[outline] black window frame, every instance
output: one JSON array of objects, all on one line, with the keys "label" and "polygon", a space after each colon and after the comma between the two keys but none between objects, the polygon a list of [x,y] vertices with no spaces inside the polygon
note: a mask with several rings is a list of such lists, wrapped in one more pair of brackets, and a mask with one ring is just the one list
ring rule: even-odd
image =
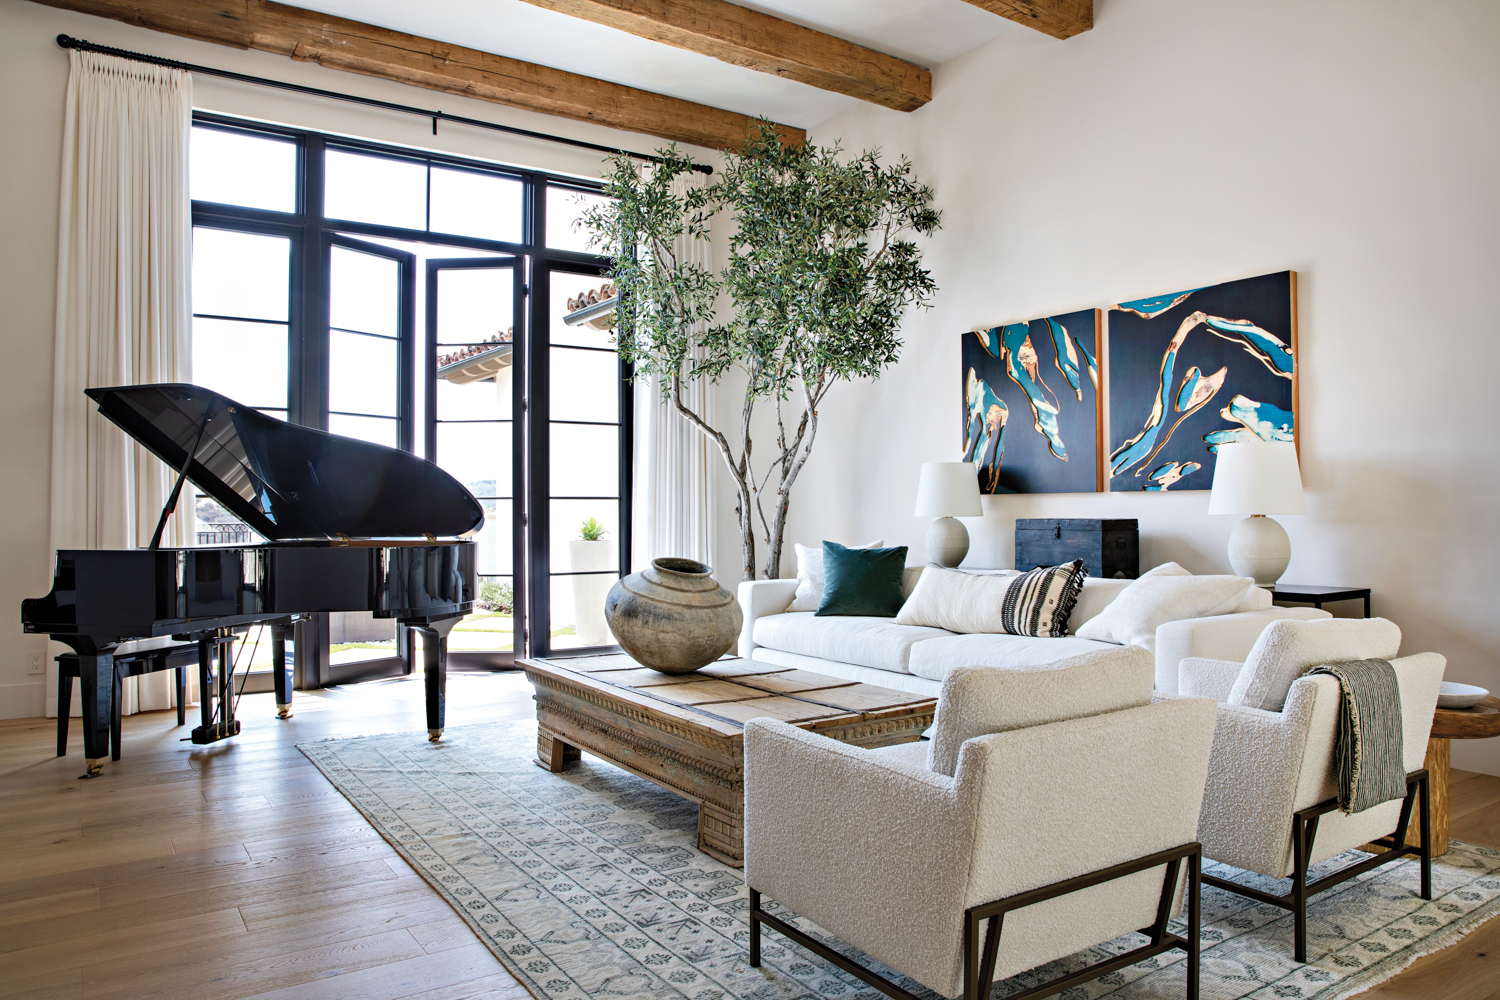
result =
[{"label": "black window frame", "polygon": [[[515,642],[509,655],[450,653],[454,666],[508,667],[516,657],[553,655],[550,639],[548,432],[551,404],[548,378],[550,277],[552,271],[603,275],[608,260],[602,256],[545,246],[547,194],[553,187],[596,194],[603,190],[599,182],[439,152],[195,111],[193,126],[291,142],[296,146],[294,211],[289,213],[200,201],[192,202],[192,226],[281,236],[290,239],[287,420],[326,431],[328,424],[328,256],[335,237],[390,239],[460,248],[516,258],[521,287],[524,330],[518,329],[513,407],[516,474],[513,509],[516,548],[513,575]],[[523,201],[521,243],[329,218],[324,213],[324,152],[336,150],[520,180]],[[427,385],[421,414],[414,404],[414,352],[428,352],[411,327],[402,342],[401,447],[410,451],[435,432],[432,409],[436,374],[429,360],[421,366]],[[630,572],[631,545],[632,369],[619,358],[619,574]],[[333,677],[326,663],[299,669],[299,679],[309,687],[359,678]],[[559,649],[557,655],[589,655],[618,646]],[[406,316],[414,315],[414,304],[408,295],[402,305]],[[431,221],[431,186],[429,173],[427,222]]]}]

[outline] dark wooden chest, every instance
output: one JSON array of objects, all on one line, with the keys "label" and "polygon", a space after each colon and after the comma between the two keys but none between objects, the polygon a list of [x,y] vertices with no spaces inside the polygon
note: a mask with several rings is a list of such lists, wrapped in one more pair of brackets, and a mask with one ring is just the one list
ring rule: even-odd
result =
[{"label": "dark wooden chest", "polygon": [[1090,577],[1135,579],[1139,574],[1139,535],[1137,519],[1028,518],[1017,519],[1015,533],[1015,568],[1024,571],[1040,566],[1052,566],[1081,559]]}]

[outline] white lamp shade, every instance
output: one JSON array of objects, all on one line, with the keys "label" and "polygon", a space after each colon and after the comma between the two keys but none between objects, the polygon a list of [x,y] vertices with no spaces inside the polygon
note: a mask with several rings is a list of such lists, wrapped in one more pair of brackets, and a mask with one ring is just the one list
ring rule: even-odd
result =
[{"label": "white lamp shade", "polygon": [[946,462],[942,463],[924,463],[921,470],[915,512],[915,516],[930,517],[945,517],[982,516],[982,510],[976,467],[970,462]]},{"label": "white lamp shade", "polygon": [[1306,513],[1296,449],[1292,442],[1257,442],[1226,443],[1218,448],[1208,514],[1269,515]]}]

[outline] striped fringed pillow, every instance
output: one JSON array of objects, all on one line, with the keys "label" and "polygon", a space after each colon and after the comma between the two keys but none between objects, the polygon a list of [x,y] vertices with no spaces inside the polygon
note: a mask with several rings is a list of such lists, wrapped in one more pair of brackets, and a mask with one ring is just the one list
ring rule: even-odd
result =
[{"label": "striped fringed pillow", "polygon": [[1068,622],[1086,576],[1082,561],[1076,559],[1072,563],[1049,567],[1039,567],[1014,578],[1001,601],[1001,625],[1006,633],[1037,637],[1061,637],[1066,635]]}]

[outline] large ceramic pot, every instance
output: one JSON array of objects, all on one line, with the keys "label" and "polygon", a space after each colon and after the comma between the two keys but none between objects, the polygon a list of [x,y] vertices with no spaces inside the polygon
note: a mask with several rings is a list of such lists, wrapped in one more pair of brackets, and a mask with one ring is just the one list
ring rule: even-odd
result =
[{"label": "large ceramic pot", "polygon": [[735,598],[711,577],[711,567],[693,560],[678,558],[654,559],[650,568],[617,581],[605,601],[605,613],[610,629],[622,648],[640,664],[668,674],[685,674],[705,666],[733,648],[744,619]]}]

